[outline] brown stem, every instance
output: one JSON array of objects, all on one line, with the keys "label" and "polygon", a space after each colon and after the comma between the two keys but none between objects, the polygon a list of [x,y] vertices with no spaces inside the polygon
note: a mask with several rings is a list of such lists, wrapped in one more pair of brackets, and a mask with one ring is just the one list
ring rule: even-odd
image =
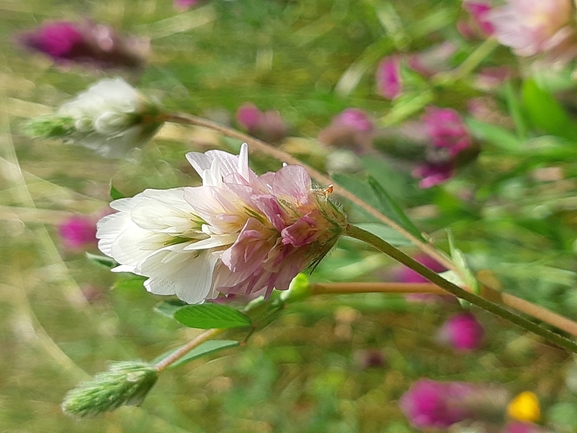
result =
[{"label": "brown stem", "polygon": [[209,329],[201,334],[179,349],[174,352],[173,353],[156,364],[155,367],[159,373],[181,358],[189,352],[203,343],[209,340],[222,333],[226,329]]},{"label": "brown stem", "polygon": [[[384,293],[407,294],[415,293],[422,294],[432,294],[449,295],[446,291],[434,284],[430,283],[407,283],[389,282],[385,283],[377,282],[349,282],[347,283],[310,283],[310,288],[312,295],[335,294],[376,293]],[[533,304],[527,301],[507,293],[499,293],[499,297],[494,299],[497,302],[549,324],[571,335],[577,337],[577,323],[567,318],[542,307]]]}]

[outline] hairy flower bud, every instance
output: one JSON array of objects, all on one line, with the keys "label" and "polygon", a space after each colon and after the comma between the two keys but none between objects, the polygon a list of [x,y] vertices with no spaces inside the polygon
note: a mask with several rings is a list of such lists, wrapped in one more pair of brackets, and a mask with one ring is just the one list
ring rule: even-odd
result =
[{"label": "hairy flower bud", "polygon": [[118,362],[112,364],[108,371],[97,374],[92,380],[82,383],[67,394],[62,405],[62,409],[65,413],[81,417],[98,415],[103,412],[111,411],[123,405],[140,405],[158,378],[158,371],[151,365],[141,362]]}]

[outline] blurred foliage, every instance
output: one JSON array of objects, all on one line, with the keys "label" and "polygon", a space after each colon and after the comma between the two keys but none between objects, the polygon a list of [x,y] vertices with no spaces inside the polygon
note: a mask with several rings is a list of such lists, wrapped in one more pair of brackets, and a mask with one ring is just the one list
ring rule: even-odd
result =
[{"label": "blurred foliage", "polygon": [[[419,378],[501,383],[513,394],[527,389],[537,393],[559,431],[574,431],[575,392],[565,387],[565,374],[573,369],[569,355],[488,315],[478,313],[489,334],[484,348],[472,354],[458,354],[435,343],[435,330],[458,305],[409,303],[398,297],[382,295],[319,297],[291,307],[280,319],[251,337],[245,347],[227,350],[211,361],[205,357],[163,374],[141,408],[124,408],[100,418],[79,422],[62,415],[59,406],[64,394],[80,380],[105,369],[107,360],[151,359],[188,341],[197,333],[152,310],[161,299],[145,292],[140,284],[127,283],[81,255],[61,248],[54,226],[71,213],[95,214],[105,210],[112,184],[115,192],[128,197],[149,187],[166,188],[198,183],[183,155],[188,151],[219,147],[232,150],[238,143],[200,131],[167,125],[156,140],[123,162],[98,159],[87,150],[53,141],[32,141],[18,131],[26,118],[47,113],[104,73],[85,68],[58,68],[45,58],[20,51],[13,35],[46,20],[93,18],[151,40],[151,61],[141,77],[127,73],[127,78],[161,99],[168,108],[199,114],[233,124],[234,110],[247,101],[280,111],[293,130],[283,148],[322,170],[329,151],[313,139],[343,108],[360,107],[380,119],[417,119],[423,106],[430,103],[464,110],[470,97],[485,95],[467,78],[427,85],[423,98],[390,103],[375,94],[374,74],[378,61],[388,54],[417,52],[449,39],[458,47],[449,67],[457,67],[481,42],[463,40],[454,24],[464,14],[459,1],[299,0],[212,0],[186,12],[176,12],[169,1],[148,0],[60,1],[0,1],[1,87],[0,268],[0,324],[0,426],[10,432],[354,432],[413,432],[397,406],[397,399]],[[387,192],[380,201],[395,200],[421,231],[426,232],[437,245],[448,251],[447,227],[481,281],[573,318],[577,318],[575,283],[577,238],[575,85],[561,78],[534,77],[520,64],[521,74],[502,88],[489,92],[501,123],[466,118],[481,151],[475,161],[461,168],[457,177],[441,187],[420,190],[410,173],[410,158],[390,158],[408,150],[387,136],[378,147],[385,152],[360,158],[361,172],[343,174],[349,183],[361,184],[369,176]],[[313,281],[369,281],[393,279],[394,263],[357,242],[345,238],[312,274]],[[387,362],[380,368],[362,369],[356,356],[364,349],[382,349]],[[519,66],[506,49],[499,47],[482,64]],[[252,162],[256,171],[279,167],[278,162],[257,155]],[[344,203],[352,221],[373,222]]]}]

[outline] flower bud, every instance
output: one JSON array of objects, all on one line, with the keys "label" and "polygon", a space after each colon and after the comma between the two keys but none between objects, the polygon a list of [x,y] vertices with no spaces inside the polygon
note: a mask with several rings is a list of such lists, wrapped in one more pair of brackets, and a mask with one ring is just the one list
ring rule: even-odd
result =
[{"label": "flower bud", "polygon": [[160,106],[137,91],[121,78],[103,79],[61,107],[56,114],[33,119],[27,126],[27,132],[33,136],[40,136],[48,138],[61,138],[67,141],[72,141],[91,149],[102,156],[115,158],[124,156],[131,149],[145,144],[151,139],[162,123],[162,112]]},{"label": "flower bud", "polygon": [[158,371],[151,365],[141,362],[118,362],[111,365],[108,371],[100,373],[90,381],[82,383],[67,394],[62,405],[62,409],[65,413],[81,417],[98,415],[103,412],[111,411],[123,405],[140,405],[158,378]]},{"label": "flower bud", "polygon": [[472,313],[458,313],[450,317],[442,326],[439,330],[437,335],[439,342],[447,345],[458,351],[471,351],[477,349],[482,345],[485,332],[482,325]]}]

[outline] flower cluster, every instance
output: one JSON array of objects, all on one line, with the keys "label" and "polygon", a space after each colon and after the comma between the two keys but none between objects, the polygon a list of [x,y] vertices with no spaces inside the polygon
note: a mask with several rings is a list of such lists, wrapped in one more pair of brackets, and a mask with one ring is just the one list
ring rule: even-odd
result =
[{"label": "flower cluster", "polygon": [[74,99],[62,105],[56,114],[32,120],[28,127],[29,133],[34,136],[55,137],[74,142],[91,149],[102,156],[115,158],[124,156],[132,148],[143,145],[150,140],[162,124],[161,108],[157,104],[137,91],[121,78],[112,78],[99,81]]},{"label": "flower cluster", "polygon": [[344,215],[329,199],[327,190],[313,188],[308,174],[303,167],[287,165],[277,171],[258,176],[248,167],[247,145],[243,145],[239,156],[216,150],[200,153],[188,153],[187,158],[202,179],[204,185],[166,190],[146,190],[132,198],[116,200],[110,206],[119,212],[105,217],[99,222],[97,234],[100,250],[120,263],[115,271],[125,271],[148,277],[144,285],[152,294],[175,295],[187,303],[200,303],[207,299],[214,299],[220,294],[268,294],[274,289],[285,290],[296,275],[309,265],[314,265],[328,252],[344,229],[346,222]]}]

